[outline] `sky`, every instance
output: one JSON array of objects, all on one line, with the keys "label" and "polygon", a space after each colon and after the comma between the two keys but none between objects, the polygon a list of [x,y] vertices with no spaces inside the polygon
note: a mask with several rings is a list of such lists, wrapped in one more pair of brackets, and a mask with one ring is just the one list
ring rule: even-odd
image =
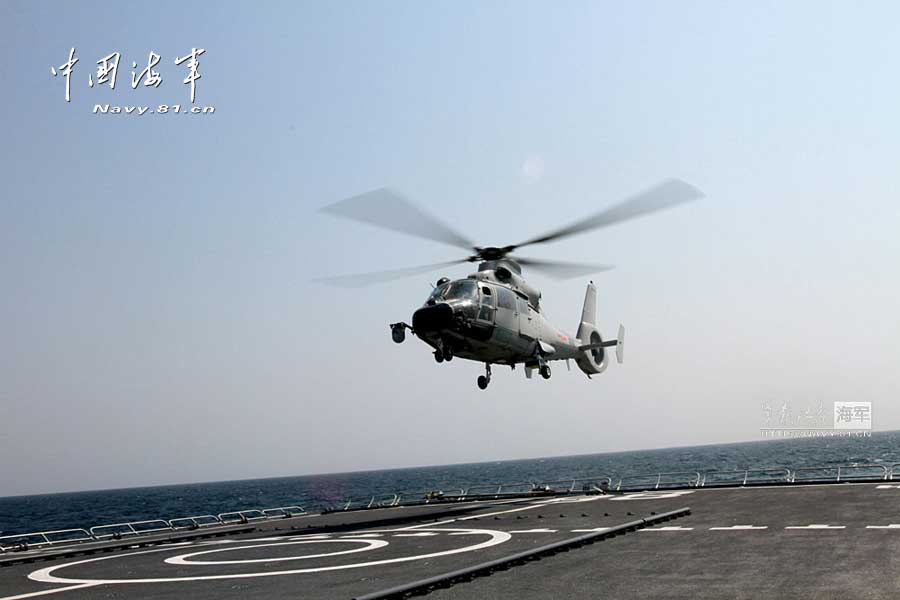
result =
[{"label": "sky", "polygon": [[[875,430],[900,429],[900,283],[896,271],[900,254],[900,5],[892,2],[373,2],[83,3],[5,1],[0,4],[0,132],[0,496],[6,495],[508,459],[761,439],[762,404],[872,401]],[[513,244],[599,210],[671,176],[703,189],[705,199],[666,212],[530,250],[537,257],[615,264],[616,270],[596,275],[600,326],[607,336],[626,325],[626,361],[592,380],[558,365],[550,382],[497,367],[487,392],[474,385],[483,365],[459,360],[438,365],[421,340],[392,343],[388,323],[410,319],[439,276],[465,277],[471,264],[355,291],[327,286],[313,279],[462,258],[454,248],[323,215],[318,208],[372,189],[392,185],[481,245]],[[526,272],[552,322],[576,330],[587,278],[559,282]],[[214,114],[94,114],[94,106],[190,106],[187,63],[174,62],[200,48],[195,106],[215,108]],[[121,53],[117,86],[87,85],[99,58]],[[159,55],[160,87],[131,84],[152,51]],[[74,46],[78,60],[71,74],[69,103],[60,69]]]}]

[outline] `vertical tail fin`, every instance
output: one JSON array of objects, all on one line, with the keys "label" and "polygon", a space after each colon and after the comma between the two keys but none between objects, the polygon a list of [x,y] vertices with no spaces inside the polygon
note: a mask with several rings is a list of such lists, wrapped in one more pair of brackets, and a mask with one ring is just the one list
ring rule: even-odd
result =
[{"label": "vertical tail fin", "polygon": [[585,349],[576,360],[576,363],[582,371],[589,375],[602,373],[606,369],[607,363],[605,349],[599,332],[596,327],[597,315],[596,299],[597,295],[595,285],[591,281],[587,286],[581,319],[577,332],[578,344],[589,345],[589,348]]},{"label": "vertical tail fin", "polygon": [[596,325],[596,289],[592,281],[587,286],[582,313],[581,322],[579,325],[579,329],[581,329],[582,322],[589,325]]}]

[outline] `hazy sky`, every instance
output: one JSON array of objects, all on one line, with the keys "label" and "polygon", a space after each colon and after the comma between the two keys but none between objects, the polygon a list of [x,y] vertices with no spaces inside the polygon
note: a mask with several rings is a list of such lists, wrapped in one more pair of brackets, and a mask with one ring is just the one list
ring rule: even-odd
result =
[{"label": "hazy sky", "polygon": [[[66,3],[0,2],[2,104],[0,165],[0,495],[460,462],[760,439],[763,401],[872,400],[876,429],[900,429],[900,282],[897,267],[900,257],[900,5],[893,2],[573,2]],[[468,266],[356,291],[311,283],[314,277],[402,267],[460,257],[452,248],[320,215],[316,208],[386,184],[400,188],[482,245],[511,244],[605,207],[666,177],[680,177],[705,191],[706,199],[656,216],[535,249],[537,257],[613,263],[618,269],[598,276],[600,324],[610,336],[621,321],[627,328],[627,358],[593,381],[558,364],[549,383],[498,367],[486,393],[474,385],[482,365],[459,360],[439,366],[419,339],[395,346],[386,324],[409,319],[438,276],[465,276]],[[95,115],[93,105],[189,104],[186,65],[173,64],[195,47],[201,49],[196,105],[216,107],[213,115]],[[535,275],[549,317],[574,332],[587,279],[557,283]],[[116,89],[86,83],[99,58],[122,52]],[[160,55],[161,86],[131,88],[132,60],[142,69],[151,50]],[[78,59],[68,104],[63,76],[51,76],[74,45]]]}]

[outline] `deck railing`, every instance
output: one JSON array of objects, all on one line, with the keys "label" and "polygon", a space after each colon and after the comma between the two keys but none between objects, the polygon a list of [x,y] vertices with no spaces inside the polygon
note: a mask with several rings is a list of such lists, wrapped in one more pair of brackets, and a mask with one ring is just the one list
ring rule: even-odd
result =
[{"label": "deck railing", "polygon": [[891,472],[887,466],[879,464],[851,464],[847,465],[830,465],[800,468],[792,470],[791,483],[806,482],[827,482],[832,481],[837,482],[855,480],[888,480]]},{"label": "deck railing", "polygon": [[84,529],[67,529],[0,536],[0,553],[36,549],[65,544],[79,544],[155,534],[180,530],[229,525],[254,521],[289,518],[306,514],[305,510],[298,505],[263,509],[253,509],[223,513],[217,516],[211,515],[201,515],[175,518],[167,521],[162,519],[136,521],[99,525]]},{"label": "deck railing", "polygon": [[[851,463],[798,468],[770,467],[753,469],[669,472],[620,476],[614,486],[611,476],[603,475],[539,482],[514,482],[478,485],[449,491],[401,492],[349,498],[332,506],[329,511],[342,511],[516,497],[530,497],[549,495],[604,493],[613,489],[621,492],[665,489],[815,483],[858,481],[879,481],[900,479],[900,463],[885,464]],[[308,514],[302,506],[293,505],[264,509],[247,509],[213,514],[97,525],[88,529],[67,529],[0,536],[0,553],[143,536],[171,531],[206,528],[278,519],[291,518]]]},{"label": "deck railing", "polygon": [[86,530],[77,528],[8,535],[0,537],[0,552],[7,552],[13,550],[24,550],[30,548],[38,548],[69,543],[76,543],[93,540],[90,533]]},{"label": "deck railing", "polygon": [[702,479],[700,472],[690,471],[683,472],[671,472],[652,474],[647,474],[629,475],[621,477],[615,489],[621,491],[637,489],[642,490],[675,487],[698,487]]},{"label": "deck railing", "polygon": [[554,493],[573,493],[580,492],[584,493],[605,492],[611,488],[612,484],[612,479],[607,476],[595,476],[579,478],[548,481],[543,482],[534,485],[533,491],[537,492]]},{"label": "deck railing", "polygon": [[155,533],[173,529],[169,522],[161,519],[150,520],[110,524],[95,526],[89,529],[91,537],[95,540],[114,539],[119,538],[125,535],[140,535],[150,533]]},{"label": "deck railing", "polygon": [[527,494],[533,491],[535,484],[529,481],[521,482],[476,485],[465,489],[462,495],[463,498],[467,498],[476,497],[484,499],[489,498],[497,498],[504,495],[519,494]]},{"label": "deck railing", "polygon": [[792,474],[788,468],[773,468],[713,471],[702,473],[701,487],[708,487],[727,486],[770,483],[786,483],[791,481]]}]

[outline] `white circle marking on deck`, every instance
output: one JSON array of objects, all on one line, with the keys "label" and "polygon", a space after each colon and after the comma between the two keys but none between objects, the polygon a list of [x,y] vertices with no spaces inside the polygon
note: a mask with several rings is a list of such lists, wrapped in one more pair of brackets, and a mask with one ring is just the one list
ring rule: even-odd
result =
[{"label": "white circle marking on deck", "polygon": [[[33,581],[58,584],[90,584],[99,585],[110,584],[187,582],[253,578],[334,571],[414,561],[469,552],[501,544],[511,539],[512,535],[504,531],[481,529],[442,529],[432,529],[440,533],[449,532],[464,532],[474,535],[488,535],[490,539],[479,543],[443,551],[366,562],[311,568],[261,572],[195,576],[123,579],[82,579],[62,577],[52,574],[56,571],[66,568],[108,560],[122,559],[139,555],[163,551],[169,549],[159,549],[86,559],[43,568],[29,574],[28,578]],[[383,532],[408,531],[407,530],[383,530]],[[359,540],[369,542],[376,540]]]},{"label": "white circle marking on deck", "polygon": [[[389,545],[387,541],[366,539],[332,539],[330,540],[306,540],[271,543],[209,550],[170,557],[163,561],[168,564],[181,565],[216,565],[245,564],[277,562],[336,556],[350,554],[372,550]],[[324,543],[353,543],[364,544],[363,547],[333,552],[284,557],[217,561],[206,561],[188,560],[193,557],[223,552],[242,551],[253,548],[278,547],[291,545],[314,544],[321,544]]]}]

